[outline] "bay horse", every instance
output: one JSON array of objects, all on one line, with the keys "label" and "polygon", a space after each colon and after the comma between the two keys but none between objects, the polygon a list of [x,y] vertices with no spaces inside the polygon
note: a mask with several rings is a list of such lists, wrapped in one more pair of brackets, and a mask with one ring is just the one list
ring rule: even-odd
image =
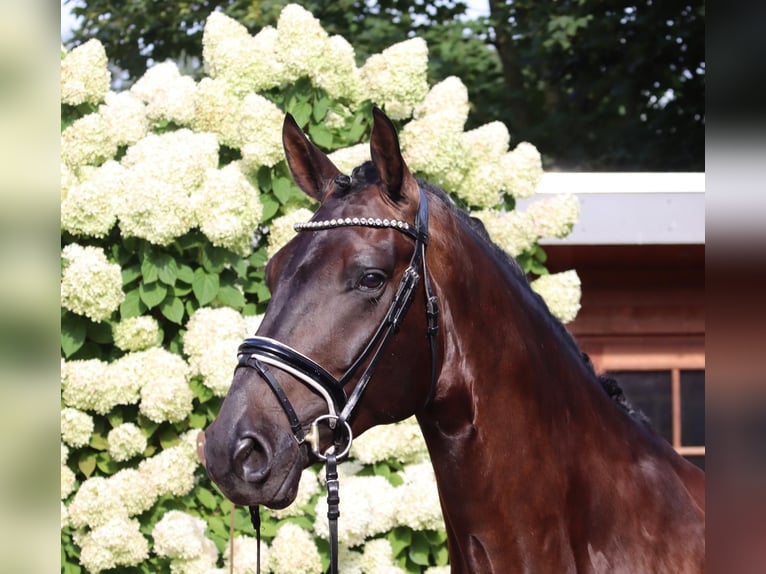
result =
[{"label": "bay horse", "polygon": [[570,335],[531,288],[519,265],[491,242],[481,225],[453,204],[443,191],[413,177],[401,153],[395,127],[382,111],[374,109],[370,160],[346,176],[308,139],[288,113],[282,130],[287,161],[296,185],[321,205],[311,221],[297,226],[298,234],[268,262],[266,274],[272,298],[256,336],[243,342],[233,380],[216,419],[205,432],[204,452],[209,476],[234,503],[282,508],[295,498],[302,469],[318,460],[341,460],[354,436],[373,426],[417,416],[432,459],[447,533],[452,573],[699,572],[704,570],[704,473],[681,457],[645,424],[626,413],[611,397]]}]

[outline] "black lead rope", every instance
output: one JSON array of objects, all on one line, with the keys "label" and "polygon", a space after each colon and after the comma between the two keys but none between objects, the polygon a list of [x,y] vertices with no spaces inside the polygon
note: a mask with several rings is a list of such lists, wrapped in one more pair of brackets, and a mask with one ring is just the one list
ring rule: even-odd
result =
[{"label": "black lead rope", "polygon": [[[257,573],[260,574],[261,568],[261,522],[259,508],[258,504],[253,506],[249,506],[249,511],[252,525],[255,531],[257,544],[256,559]],[[233,561],[233,556],[231,558]]]},{"label": "black lead rope", "polygon": [[340,516],[339,505],[340,501],[339,492],[339,482],[337,470],[337,462],[334,448],[331,448],[326,455],[326,476],[327,498],[328,510],[327,514],[329,523],[331,568],[330,569],[331,574],[338,574],[338,517]]}]

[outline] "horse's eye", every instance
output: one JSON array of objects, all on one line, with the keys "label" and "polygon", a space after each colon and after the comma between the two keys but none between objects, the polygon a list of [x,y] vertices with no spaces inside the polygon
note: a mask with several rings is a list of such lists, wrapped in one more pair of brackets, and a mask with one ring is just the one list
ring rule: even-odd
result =
[{"label": "horse's eye", "polygon": [[360,279],[357,284],[357,288],[364,291],[376,291],[386,282],[386,277],[381,271],[367,271]]}]

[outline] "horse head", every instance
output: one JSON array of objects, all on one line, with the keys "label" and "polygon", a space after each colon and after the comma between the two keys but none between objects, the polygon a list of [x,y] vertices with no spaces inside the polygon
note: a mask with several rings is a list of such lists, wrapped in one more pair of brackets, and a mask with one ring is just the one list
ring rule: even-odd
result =
[{"label": "horse head", "polygon": [[[296,496],[301,471],[331,449],[347,450],[353,435],[377,424],[399,421],[413,414],[429,400],[437,366],[428,362],[429,336],[434,354],[436,311],[424,259],[428,224],[427,198],[402,158],[395,127],[381,111],[375,110],[370,146],[371,159],[348,176],[341,173],[328,157],[308,139],[289,114],[283,126],[283,142],[290,171],[299,189],[321,204],[311,221],[296,227],[300,232],[267,263],[266,277],[272,298],[256,336],[243,343],[233,381],[216,419],[206,431],[205,458],[209,475],[228,498],[239,504],[262,504],[276,508],[287,506]],[[407,312],[413,300],[426,300],[429,313]]]}]

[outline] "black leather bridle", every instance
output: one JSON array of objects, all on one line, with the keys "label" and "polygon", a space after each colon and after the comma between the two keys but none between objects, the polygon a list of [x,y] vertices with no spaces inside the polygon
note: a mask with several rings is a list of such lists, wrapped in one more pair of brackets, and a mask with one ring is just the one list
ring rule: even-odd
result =
[{"label": "black leather bridle", "polygon": [[[355,226],[396,229],[415,240],[415,248],[408,266],[404,272],[388,312],[363,350],[341,378],[337,379],[315,361],[287,345],[267,337],[256,336],[246,339],[239,347],[237,368],[252,368],[267,383],[278,400],[289,422],[293,434],[299,445],[309,443],[315,455],[326,463],[328,498],[328,517],[330,521],[331,547],[331,573],[337,573],[337,519],[339,515],[338,482],[336,464],[348,454],[353,438],[350,423],[356,408],[387,346],[400,327],[412,302],[422,274],[426,300],[427,332],[431,355],[431,383],[425,406],[430,404],[435,394],[437,361],[438,303],[432,289],[425,256],[428,239],[428,203],[426,193],[420,188],[420,201],[414,225],[398,220],[371,218],[346,218],[326,220],[315,220],[294,225],[297,232],[318,231]],[[310,431],[306,432],[287,395],[271,372],[269,366],[277,368],[290,374],[324,399],[329,413],[317,417],[310,425]],[[334,444],[322,453],[319,444],[319,423],[325,423],[334,432]],[[345,387],[368,358],[367,365],[350,395],[346,394]],[[251,517],[259,537],[260,520],[257,507],[251,507]]]}]

